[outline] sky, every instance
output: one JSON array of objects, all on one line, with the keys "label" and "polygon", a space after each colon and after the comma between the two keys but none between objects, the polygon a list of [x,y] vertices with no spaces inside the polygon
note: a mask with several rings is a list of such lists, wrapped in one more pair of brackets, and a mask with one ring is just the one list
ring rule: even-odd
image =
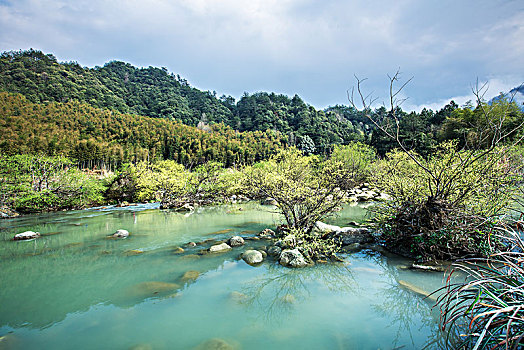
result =
[{"label": "sky", "polygon": [[489,82],[488,98],[524,83],[524,0],[320,0],[70,0],[0,0],[0,51],[35,48],[54,55],[61,61],[75,61],[86,67],[101,66],[112,60],[120,60],[142,67],[152,66],[163,67],[185,78],[195,87],[239,98],[245,92],[266,91],[300,96],[318,109],[337,104],[348,104],[347,91],[355,85],[355,76],[368,79],[362,84],[366,94],[371,93],[378,105],[387,104],[389,81],[388,76],[400,69],[402,81],[413,78],[400,94],[407,99],[402,106],[404,110],[419,110],[423,107],[439,109],[452,99],[461,104],[473,98],[471,88],[478,82]]}]

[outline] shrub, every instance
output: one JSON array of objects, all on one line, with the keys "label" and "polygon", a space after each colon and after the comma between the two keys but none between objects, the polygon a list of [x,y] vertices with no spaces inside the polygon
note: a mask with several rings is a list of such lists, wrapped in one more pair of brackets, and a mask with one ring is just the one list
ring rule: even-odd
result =
[{"label": "shrub", "polygon": [[506,149],[502,148],[490,152],[458,150],[452,142],[441,145],[440,149],[428,158],[424,158],[398,151],[388,154],[385,160],[379,162],[374,171],[374,185],[390,195],[392,199],[373,208],[377,215],[378,225],[382,232],[387,246],[405,255],[427,259],[435,258],[450,259],[472,255],[485,255],[490,253],[488,241],[493,238],[492,229],[499,215],[504,213],[509,206],[515,189],[512,185],[513,177],[501,159]]}]

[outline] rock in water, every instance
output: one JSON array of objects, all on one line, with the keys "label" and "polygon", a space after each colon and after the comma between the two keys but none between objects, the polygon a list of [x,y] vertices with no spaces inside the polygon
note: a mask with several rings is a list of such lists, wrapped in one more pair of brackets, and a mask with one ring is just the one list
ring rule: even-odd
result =
[{"label": "rock in water", "polygon": [[34,239],[40,237],[40,233],[31,231],[25,231],[25,232],[17,234],[14,236],[13,240],[25,240]]},{"label": "rock in water", "polygon": [[150,281],[148,282],[144,282],[134,285],[129,291],[129,296],[144,298],[153,296],[162,293],[173,291],[180,288],[179,284],[165,282],[155,281]]},{"label": "rock in water", "polygon": [[261,263],[264,259],[262,254],[260,251],[254,250],[247,250],[241,256],[243,260],[247,263],[251,265]]},{"label": "rock in water", "polygon": [[273,230],[266,228],[258,234],[259,238],[267,239],[271,239],[271,238],[275,237],[275,232]]},{"label": "rock in water", "polygon": [[195,346],[194,350],[234,350],[235,348],[224,340],[219,338],[212,338],[200,344],[196,347]]},{"label": "rock in water", "polygon": [[273,246],[269,248],[267,254],[273,257],[279,256],[281,254],[282,250],[280,247],[276,246]]},{"label": "rock in water", "polygon": [[290,249],[282,251],[280,255],[280,259],[279,261],[281,265],[289,267],[304,267],[308,265],[304,257],[297,248],[291,250]]},{"label": "rock in water", "polygon": [[210,247],[208,251],[211,252],[221,252],[226,251],[231,249],[231,247],[226,243],[221,243],[223,244],[214,245]]},{"label": "rock in water", "polygon": [[129,232],[127,230],[119,229],[112,235],[112,237],[119,238],[127,238],[129,236]]},{"label": "rock in water", "polygon": [[234,236],[230,238],[228,242],[231,247],[235,247],[244,245],[244,243],[245,243],[243,238],[239,236]]},{"label": "rock in water", "polygon": [[190,270],[190,271],[185,272],[181,279],[182,282],[194,281],[195,280],[199,277],[200,273],[199,272],[194,270]]}]

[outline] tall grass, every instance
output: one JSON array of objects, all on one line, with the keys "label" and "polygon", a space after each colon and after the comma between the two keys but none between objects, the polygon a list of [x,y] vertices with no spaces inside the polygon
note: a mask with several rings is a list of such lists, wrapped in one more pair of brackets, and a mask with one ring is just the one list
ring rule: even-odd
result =
[{"label": "tall grass", "polygon": [[[476,258],[468,259],[455,263],[447,279],[446,286],[441,289],[442,294],[438,297],[438,302],[441,312],[441,326],[443,330],[448,330],[450,334],[458,335],[458,339],[448,341],[450,348],[469,349],[524,349],[524,242],[519,231],[509,228],[501,228],[499,238],[504,240],[506,247],[505,251],[494,253],[486,258]],[[460,282],[456,282],[457,274],[465,274],[466,278],[460,278]]]}]

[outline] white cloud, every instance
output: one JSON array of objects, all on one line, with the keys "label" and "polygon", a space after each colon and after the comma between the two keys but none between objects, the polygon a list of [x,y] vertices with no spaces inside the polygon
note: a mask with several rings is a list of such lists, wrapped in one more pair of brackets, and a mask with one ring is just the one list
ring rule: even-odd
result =
[{"label": "white cloud", "polygon": [[319,107],[335,103],[346,103],[345,90],[352,85],[353,74],[369,77],[369,90],[380,91],[385,88],[385,75],[401,67],[407,76],[416,76],[407,92],[413,105],[449,100],[448,96],[467,96],[470,82],[476,78],[501,80],[506,76],[516,76],[516,80],[524,78],[521,59],[524,53],[524,11],[518,2],[464,0],[457,3],[450,0],[434,1],[400,0],[396,1],[334,0],[221,0],[127,0],[76,0],[15,0],[0,2],[0,50],[35,48],[56,54],[59,59],[76,60],[85,65],[100,65],[112,59],[119,59],[143,66],[164,66],[184,76],[198,87],[239,96],[244,91],[268,90],[290,94],[298,93],[307,101]]}]

